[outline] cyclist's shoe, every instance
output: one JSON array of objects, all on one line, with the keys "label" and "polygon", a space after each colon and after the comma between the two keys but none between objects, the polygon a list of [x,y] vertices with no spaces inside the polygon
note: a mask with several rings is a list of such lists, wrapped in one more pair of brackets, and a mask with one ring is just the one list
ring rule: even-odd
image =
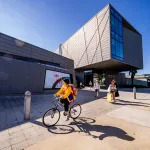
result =
[{"label": "cyclist's shoe", "polygon": [[66,116],[67,116],[67,112],[64,111],[63,115]]},{"label": "cyclist's shoe", "polygon": [[70,116],[68,111],[66,112],[65,112],[67,117],[66,121],[69,121]]},{"label": "cyclist's shoe", "polygon": [[69,121],[70,117],[71,116],[67,116],[66,122],[67,121]]}]

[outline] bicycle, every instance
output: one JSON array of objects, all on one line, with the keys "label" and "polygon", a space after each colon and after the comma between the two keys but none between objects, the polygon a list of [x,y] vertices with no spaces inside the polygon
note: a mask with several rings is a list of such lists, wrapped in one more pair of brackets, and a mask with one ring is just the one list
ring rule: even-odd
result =
[{"label": "bicycle", "polygon": [[[61,99],[58,97],[54,96],[54,101],[58,101],[57,102],[53,108],[51,108],[45,112],[42,118],[42,120],[43,124],[47,127],[50,127],[56,125],[60,119],[60,110],[57,108],[59,107],[63,109],[64,109],[64,107],[62,103],[61,104]],[[80,116],[82,109],[81,110],[81,105],[79,104],[76,104],[72,105],[69,109],[69,115],[72,119],[76,119]],[[64,111],[64,116],[66,115]]]}]

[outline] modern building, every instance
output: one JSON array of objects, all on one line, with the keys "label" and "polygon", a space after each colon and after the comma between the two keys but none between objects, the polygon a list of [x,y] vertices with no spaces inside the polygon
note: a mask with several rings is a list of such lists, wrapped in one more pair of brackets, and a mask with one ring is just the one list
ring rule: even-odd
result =
[{"label": "modern building", "polygon": [[124,84],[125,80],[123,78],[126,76],[119,72],[136,70],[143,68],[143,63],[142,40],[142,36],[122,15],[111,5],[109,4],[99,12],[84,25],[64,43],[60,45],[56,52],[61,55],[74,60],[74,68],[75,66],[77,80],[87,85],[96,78],[104,79],[105,84],[109,84],[111,79],[116,78],[119,84]]},{"label": "modern building", "polygon": [[14,94],[23,93],[28,90],[32,92],[33,93],[43,92],[46,90],[54,89],[55,88],[59,88],[61,85],[61,80],[59,80],[63,77],[68,77],[73,83],[75,80],[74,69],[74,65],[73,60],[64,57],[46,50],[38,47],[19,40],[1,33],[0,34],[0,95],[5,94]]}]

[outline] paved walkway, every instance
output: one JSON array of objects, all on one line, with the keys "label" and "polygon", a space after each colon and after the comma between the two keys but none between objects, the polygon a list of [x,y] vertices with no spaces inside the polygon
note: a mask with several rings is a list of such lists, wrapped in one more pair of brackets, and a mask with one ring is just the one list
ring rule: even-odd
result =
[{"label": "paved walkway", "polygon": [[150,128],[150,111],[146,110],[141,110],[133,108],[127,107],[129,106],[125,106],[108,113],[108,115],[109,115],[113,117],[114,117],[125,120],[129,122],[145,126]]},{"label": "paved walkway", "polygon": [[[41,118],[44,112],[53,105],[52,100],[52,95],[38,95],[32,96],[31,120],[32,121],[26,122],[24,121],[23,108],[24,96],[6,97],[0,97],[0,150],[14,150],[23,149],[32,145],[40,142],[50,138],[51,140],[57,138],[61,134],[65,134],[66,140],[69,135],[68,132],[72,134],[78,134],[78,132],[74,132],[80,127],[76,124],[72,124],[74,123],[70,118],[70,122],[64,122],[66,118],[62,116],[58,124],[57,128],[52,128],[48,129],[44,127],[41,121]],[[115,125],[118,129],[119,124],[119,130],[116,131],[117,133],[122,132],[122,126],[120,127],[124,118],[119,119],[115,116],[111,116],[108,114],[124,106],[126,106],[130,108],[148,111],[150,110],[150,93],[149,95],[150,90],[146,89],[146,90],[142,89],[137,95],[138,100],[133,100],[133,93],[129,90],[124,91],[120,92],[120,96],[117,101],[115,105],[106,102],[106,92],[104,89],[101,93],[100,99],[96,99],[94,96],[94,92],[88,89],[80,91],[76,102],[82,104],[82,114],[80,120],[85,124],[88,117],[90,121],[95,120],[95,121],[99,127],[100,125],[105,126],[101,128],[98,127],[99,133],[103,131],[101,130],[107,131],[106,125],[107,127],[111,122],[111,121],[115,123],[117,119],[119,123]],[[148,130],[146,127],[140,126],[142,130]],[[131,124],[132,128],[137,124]],[[89,124],[90,128],[95,128],[96,126],[93,127]],[[125,123],[128,125],[128,121],[126,119]],[[136,139],[140,137],[138,137],[130,136]],[[144,132],[141,136],[141,140],[144,135]],[[114,129],[114,123],[111,129]],[[86,134],[83,129],[83,134]],[[109,139],[111,138],[108,133]],[[144,140],[149,136],[147,135]],[[88,128],[84,130],[89,130]],[[86,138],[89,140],[89,137]],[[103,121],[106,120],[106,122]],[[95,132],[97,131],[92,131]]]},{"label": "paved walkway", "polygon": [[[91,119],[87,118],[82,118],[77,120],[77,122],[71,122],[69,126],[70,126],[70,128],[66,127],[61,127],[62,131],[58,134],[28,148],[26,150],[61,150],[59,149],[68,150],[81,150],[79,149],[86,150],[149,150],[150,146],[149,137],[150,139],[150,128],[143,128],[143,126],[141,126],[134,124],[106,115],[100,115],[102,116],[96,118],[92,121]],[[57,125],[55,131],[53,128],[48,130],[53,130],[56,134],[59,127]],[[69,134],[64,133],[64,129],[69,132],[67,133]],[[74,130],[72,132],[71,126]]]}]

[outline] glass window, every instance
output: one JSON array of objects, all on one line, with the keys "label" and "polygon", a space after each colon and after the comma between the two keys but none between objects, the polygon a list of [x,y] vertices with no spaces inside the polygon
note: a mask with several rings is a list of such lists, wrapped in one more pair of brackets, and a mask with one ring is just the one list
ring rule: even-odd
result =
[{"label": "glass window", "polygon": [[120,42],[116,41],[116,56],[120,56],[120,54],[119,43]]},{"label": "glass window", "polygon": [[111,26],[114,27],[115,25],[115,19],[112,15],[111,17]]},{"label": "glass window", "polygon": [[119,16],[119,21],[123,22],[122,21],[122,17],[120,16]]},{"label": "glass window", "polygon": [[119,35],[119,22],[116,18],[116,31]]},{"label": "glass window", "polygon": [[123,24],[119,23],[119,34],[122,35],[122,25]]},{"label": "glass window", "polygon": [[118,20],[119,19],[119,15],[115,12],[115,16]]},{"label": "glass window", "polygon": [[120,44],[120,57],[123,58],[123,44]]},{"label": "glass window", "polygon": [[112,9],[111,10],[111,39],[112,43],[110,44],[112,44],[111,49],[112,47],[112,57],[116,59],[123,60],[123,37],[122,33],[123,35],[122,30],[122,19],[120,15]]},{"label": "glass window", "polygon": [[123,41],[121,36],[119,36],[119,40],[122,44]]},{"label": "glass window", "polygon": [[119,36],[120,35],[116,34],[116,40],[120,41],[119,40]]},{"label": "glass window", "polygon": [[115,38],[115,34],[112,30],[111,32],[111,36],[114,38]]},{"label": "glass window", "polygon": [[116,52],[115,41],[112,37],[112,54],[116,55],[115,54]]},{"label": "glass window", "polygon": [[114,16],[115,12],[112,8],[111,10],[111,14],[113,14]]},{"label": "glass window", "polygon": [[114,31],[117,32],[117,21],[115,17],[114,22],[115,20]]},{"label": "glass window", "polygon": [[121,44],[122,43],[118,42],[118,47],[119,55],[118,55],[121,59]]}]

